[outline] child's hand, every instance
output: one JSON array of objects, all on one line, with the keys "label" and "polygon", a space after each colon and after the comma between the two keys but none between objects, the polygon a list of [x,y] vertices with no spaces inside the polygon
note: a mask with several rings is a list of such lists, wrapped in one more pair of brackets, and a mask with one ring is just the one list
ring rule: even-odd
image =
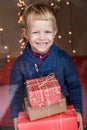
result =
[{"label": "child's hand", "polygon": [[14,126],[15,130],[17,130],[17,118],[14,118]]},{"label": "child's hand", "polygon": [[77,120],[79,124],[79,130],[83,130],[83,126],[82,115],[78,112],[76,112],[77,116]]}]

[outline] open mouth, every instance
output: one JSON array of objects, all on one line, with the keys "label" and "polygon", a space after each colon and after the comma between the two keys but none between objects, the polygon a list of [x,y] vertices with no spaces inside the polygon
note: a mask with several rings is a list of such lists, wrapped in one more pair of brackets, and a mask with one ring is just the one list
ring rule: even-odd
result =
[{"label": "open mouth", "polygon": [[44,46],[48,44],[48,42],[38,42],[35,44],[42,46]]}]

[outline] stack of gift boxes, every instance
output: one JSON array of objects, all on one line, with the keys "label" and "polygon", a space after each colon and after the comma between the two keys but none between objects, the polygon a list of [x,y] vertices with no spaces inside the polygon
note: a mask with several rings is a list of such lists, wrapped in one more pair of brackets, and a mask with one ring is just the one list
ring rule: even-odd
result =
[{"label": "stack of gift boxes", "polygon": [[[76,113],[73,107],[74,106],[68,106],[68,110],[67,108],[66,101],[61,92],[61,87],[58,82],[54,75],[49,75],[49,76],[38,78],[26,81],[26,86],[28,98],[27,96],[24,100],[25,104],[26,112],[23,112],[19,113],[18,122],[18,130],[45,130],[43,129],[52,130],[78,130],[77,125]],[[73,124],[72,126],[72,122],[73,120]]]}]

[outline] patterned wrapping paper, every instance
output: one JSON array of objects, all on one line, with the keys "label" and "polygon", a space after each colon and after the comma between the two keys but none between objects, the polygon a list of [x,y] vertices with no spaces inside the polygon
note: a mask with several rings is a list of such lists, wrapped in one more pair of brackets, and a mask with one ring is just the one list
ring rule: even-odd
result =
[{"label": "patterned wrapping paper", "polygon": [[27,80],[26,83],[27,92],[29,101],[32,108],[39,108],[43,106],[51,105],[52,104],[56,104],[60,102],[62,98],[61,92],[61,88],[57,80],[54,75],[50,76],[49,74],[49,76],[38,78],[30,80]]}]

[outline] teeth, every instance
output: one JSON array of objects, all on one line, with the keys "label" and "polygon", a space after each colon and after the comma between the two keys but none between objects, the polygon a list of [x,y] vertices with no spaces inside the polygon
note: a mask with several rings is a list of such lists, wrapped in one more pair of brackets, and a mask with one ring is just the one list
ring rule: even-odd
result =
[{"label": "teeth", "polygon": [[39,44],[47,44],[47,42],[43,43],[36,43]]}]

